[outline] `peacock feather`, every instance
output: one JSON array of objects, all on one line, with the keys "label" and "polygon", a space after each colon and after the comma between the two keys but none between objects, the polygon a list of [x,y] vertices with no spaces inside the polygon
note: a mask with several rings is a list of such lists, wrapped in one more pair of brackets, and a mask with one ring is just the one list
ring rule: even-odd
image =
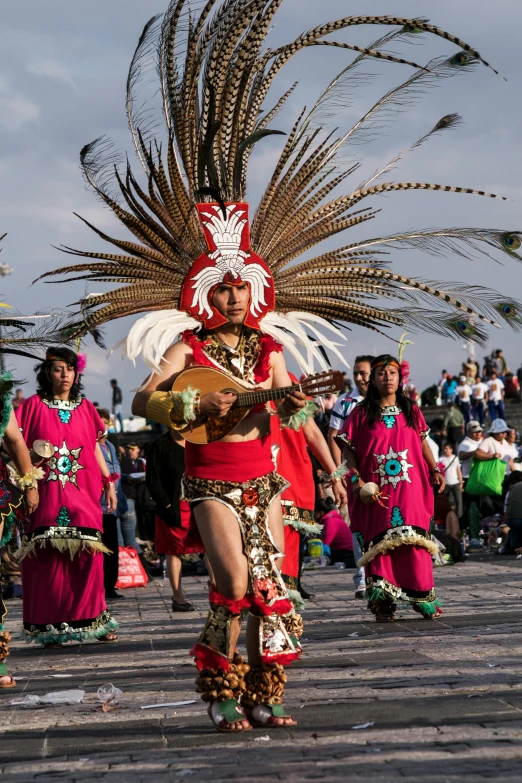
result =
[{"label": "peacock feather", "polygon": [[[312,370],[314,359],[324,365],[322,346],[339,355],[339,322],[380,331],[393,327],[485,341],[484,327],[506,323],[518,330],[522,325],[522,305],[488,289],[417,279],[389,270],[391,250],[418,250],[434,255],[455,255],[468,259],[498,251],[519,261],[522,232],[479,228],[424,228],[371,237],[318,254],[310,260],[297,261],[329,238],[379,218],[374,199],[382,195],[410,191],[435,191],[500,199],[494,193],[448,184],[394,181],[388,176],[407,153],[462,124],[459,115],[447,114],[376,173],[347,191],[346,184],[359,168],[359,163],[346,164],[346,158],[374,139],[398,115],[416,104],[425,93],[486,63],[478,51],[460,38],[423,20],[389,16],[352,16],[321,24],[282,46],[269,48],[269,33],[283,0],[171,0],[165,14],[147,21],[132,58],[126,89],[126,109],[133,145],[145,176],[138,176],[104,136],[85,146],[79,158],[87,184],[128,230],[132,239],[116,239],[85,222],[97,235],[112,245],[115,252],[90,252],[62,246],[63,252],[88,261],[54,270],[45,275],[119,284],[110,292],[83,297],[76,315],[55,335],[69,341],[97,331],[107,322],[133,313],[151,313],[130,331],[127,350],[134,359],[148,334],[147,363],[156,368],[160,353],[184,329],[200,326],[195,319],[178,312],[182,282],[193,261],[206,249],[195,207],[196,201],[237,202],[246,198],[248,164],[254,147],[270,135],[283,133],[271,126],[297,85],[270,101],[274,81],[290,59],[307,48],[321,46],[346,50],[356,55],[323,91],[310,110],[303,110],[287,133],[279,157],[251,224],[252,249],[266,261],[275,282],[276,309],[262,320],[262,329],[278,339],[298,358],[306,348],[302,368]],[[355,104],[358,90],[376,77],[367,66],[374,60],[409,74],[371,106],[352,127],[332,132],[329,127],[340,107]],[[404,43],[418,43],[424,34],[439,37],[456,45],[457,53],[421,64],[402,58],[394,47]],[[366,48],[331,39],[336,32],[357,26],[378,26],[386,30]],[[163,113],[160,120],[142,96],[151,79],[158,79]]]}]

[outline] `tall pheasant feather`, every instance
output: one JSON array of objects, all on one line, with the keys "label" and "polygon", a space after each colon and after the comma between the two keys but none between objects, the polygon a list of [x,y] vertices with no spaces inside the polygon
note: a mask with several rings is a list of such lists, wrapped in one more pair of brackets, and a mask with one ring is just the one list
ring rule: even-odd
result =
[{"label": "tall pheasant feather", "polygon": [[[145,175],[144,179],[117,155],[108,139],[98,139],[82,149],[81,166],[87,183],[129,231],[129,240],[116,239],[83,221],[114,248],[114,252],[89,252],[63,246],[64,252],[87,260],[46,273],[76,279],[119,283],[111,292],[85,297],[62,334],[67,340],[80,337],[119,317],[142,312],[152,313],[130,330],[128,352],[134,359],[146,334],[150,345],[143,353],[147,362],[155,368],[161,351],[185,329],[200,326],[195,319],[179,311],[182,283],[193,261],[206,249],[195,206],[196,201],[237,202],[245,198],[249,161],[255,147],[271,134],[287,133],[278,162],[256,210],[251,233],[252,249],[266,261],[275,281],[276,309],[261,320],[262,330],[281,340],[297,358],[305,345],[304,370],[311,370],[314,360],[325,366],[319,344],[338,355],[339,323],[360,325],[379,332],[392,326],[484,341],[484,326],[507,323],[516,330],[522,326],[521,304],[488,289],[416,279],[389,269],[389,251],[413,248],[433,255],[490,256],[495,250],[519,261],[522,233],[517,229],[504,231],[480,228],[426,228],[367,238],[298,262],[299,257],[338,234],[379,218],[374,199],[383,194],[426,190],[494,198],[500,196],[467,187],[426,182],[395,182],[388,177],[406,153],[461,124],[459,115],[447,114],[390,162],[344,195],[336,195],[360,166],[345,163],[346,153],[374,140],[396,115],[416,104],[427,91],[488,63],[469,43],[423,19],[383,16],[352,16],[321,24],[282,46],[270,48],[267,41],[275,17],[284,0],[171,0],[165,14],[147,21],[132,59],[126,89],[126,108],[133,145]],[[303,50],[319,46],[341,49],[353,57],[324,90],[311,110],[302,112],[290,129],[271,126],[296,86],[270,101],[274,80],[289,61]],[[328,127],[340,105],[355,104],[359,88],[372,78],[367,65],[376,61],[404,75],[351,127],[334,132]],[[456,53],[421,64],[399,56],[398,45],[418,41],[425,34],[455,44]],[[384,31],[366,47],[333,40],[332,34],[358,26],[378,26]],[[144,97],[152,77],[158,79],[163,117],[159,119]],[[167,126],[160,142],[160,125]]]}]

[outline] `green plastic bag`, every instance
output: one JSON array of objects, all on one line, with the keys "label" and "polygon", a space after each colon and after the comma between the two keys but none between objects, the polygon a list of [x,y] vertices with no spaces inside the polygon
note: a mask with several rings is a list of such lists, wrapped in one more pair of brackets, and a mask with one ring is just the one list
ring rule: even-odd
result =
[{"label": "green plastic bag", "polygon": [[500,459],[484,461],[473,460],[469,478],[466,487],[466,493],[471,495],[486,496],[497,496],[502,494],[502,486],[507,466],[504,460]]}]

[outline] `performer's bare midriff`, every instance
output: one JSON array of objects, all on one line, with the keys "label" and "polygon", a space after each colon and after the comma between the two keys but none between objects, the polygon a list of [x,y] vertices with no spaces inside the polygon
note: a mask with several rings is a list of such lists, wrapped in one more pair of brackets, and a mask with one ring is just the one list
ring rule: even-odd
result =
[{"label": "performer's bare midriff", "polygon": [[[224,504],[211,499],[198,502],[193,508],[193,513],[213,574],[213,580],[219,593],[233,600],[241,600],[247,591],[249,575],[240,528],[232,511]],[[226,345],[236,349],[239,342],[250,299],[250,290],[247,284],[237,286],[223,284],[216,289],[213,296],[213,303],[217,311],[229,320],[227,324],[214,330],[214,334]],[[161,363],[162,373],[153,375],[144,389],[136,394],[132,408],[133,414],[145,416],[148,398],[156,391],[171,391],[176,375],[193,364],[193,355],[190,346],[180,341],[167,350]],[[223,443],[254,441],[268,434],[270,427],[268,411],[247,415],[231,433],[222,439]],[[214,392],[205,395],[200,399],[199,410],[201,414],[210,417],[225,417],[236,399],[235,394],[225,394]],[[270,376],[258,386],[265,388],[287,387],[292,385],[282,353],[274,352],[270,356]],[[271,534],[278,549],[284,555],[284,532],[281,503],[276,501],[270,505],[268,521]],[[247,628],[247,646],[249,663],[253,665],[260,665],[257,621],[250,616]],[[290,415],[305,406],[306,398],[304,393],[296,391],[286,397],[283,404]],[[236,636],[231,641],[235,647],[240,628],[239,623],[233,631]],[[290,718],[281,718],[276,721],[281,725],[292,722]],[[240,721],[234,728],[248,727],[248,721]]]}]

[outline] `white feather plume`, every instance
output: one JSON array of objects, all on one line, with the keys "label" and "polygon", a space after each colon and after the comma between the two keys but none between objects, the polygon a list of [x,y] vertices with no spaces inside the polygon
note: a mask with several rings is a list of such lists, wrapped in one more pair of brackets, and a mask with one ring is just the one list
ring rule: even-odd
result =
[{"label": "white feather plume", "polygon": [[187,330],[199,330],[202,326],[201,322],[183,312],[173,309],[154,312],[139,319],[132,327],[126,339],[126,347],[125,354],[135,365],[137,356],[141,353],[145,364],[156,373],[161,373],[160,363],[165,352],[172,344],[176,342],[182,333]]},{"label": "white feather plume", "polygon": [[[349,368],[348,364],[338,347],[346,343],[346,339],[340,330],[321,317],[304,312],[295,311],[284,314],[280,312],[269,312],[260,322],[261,330],[280,342],[296,360],[300,368],[305,374],[309,375],[315,373],[315,361],[323,371],[328,368],[323,355],[317,346],[321,344],[325,349],[333,352]],[[342,343],[334,342],[321,331],[318,326],[328,330],[341,339]],[[317,338],[319,342],[315,342],[305,330],[310,330]],[[302,346],[306,352],[306,356],[299,350],[297,346]]]}]

